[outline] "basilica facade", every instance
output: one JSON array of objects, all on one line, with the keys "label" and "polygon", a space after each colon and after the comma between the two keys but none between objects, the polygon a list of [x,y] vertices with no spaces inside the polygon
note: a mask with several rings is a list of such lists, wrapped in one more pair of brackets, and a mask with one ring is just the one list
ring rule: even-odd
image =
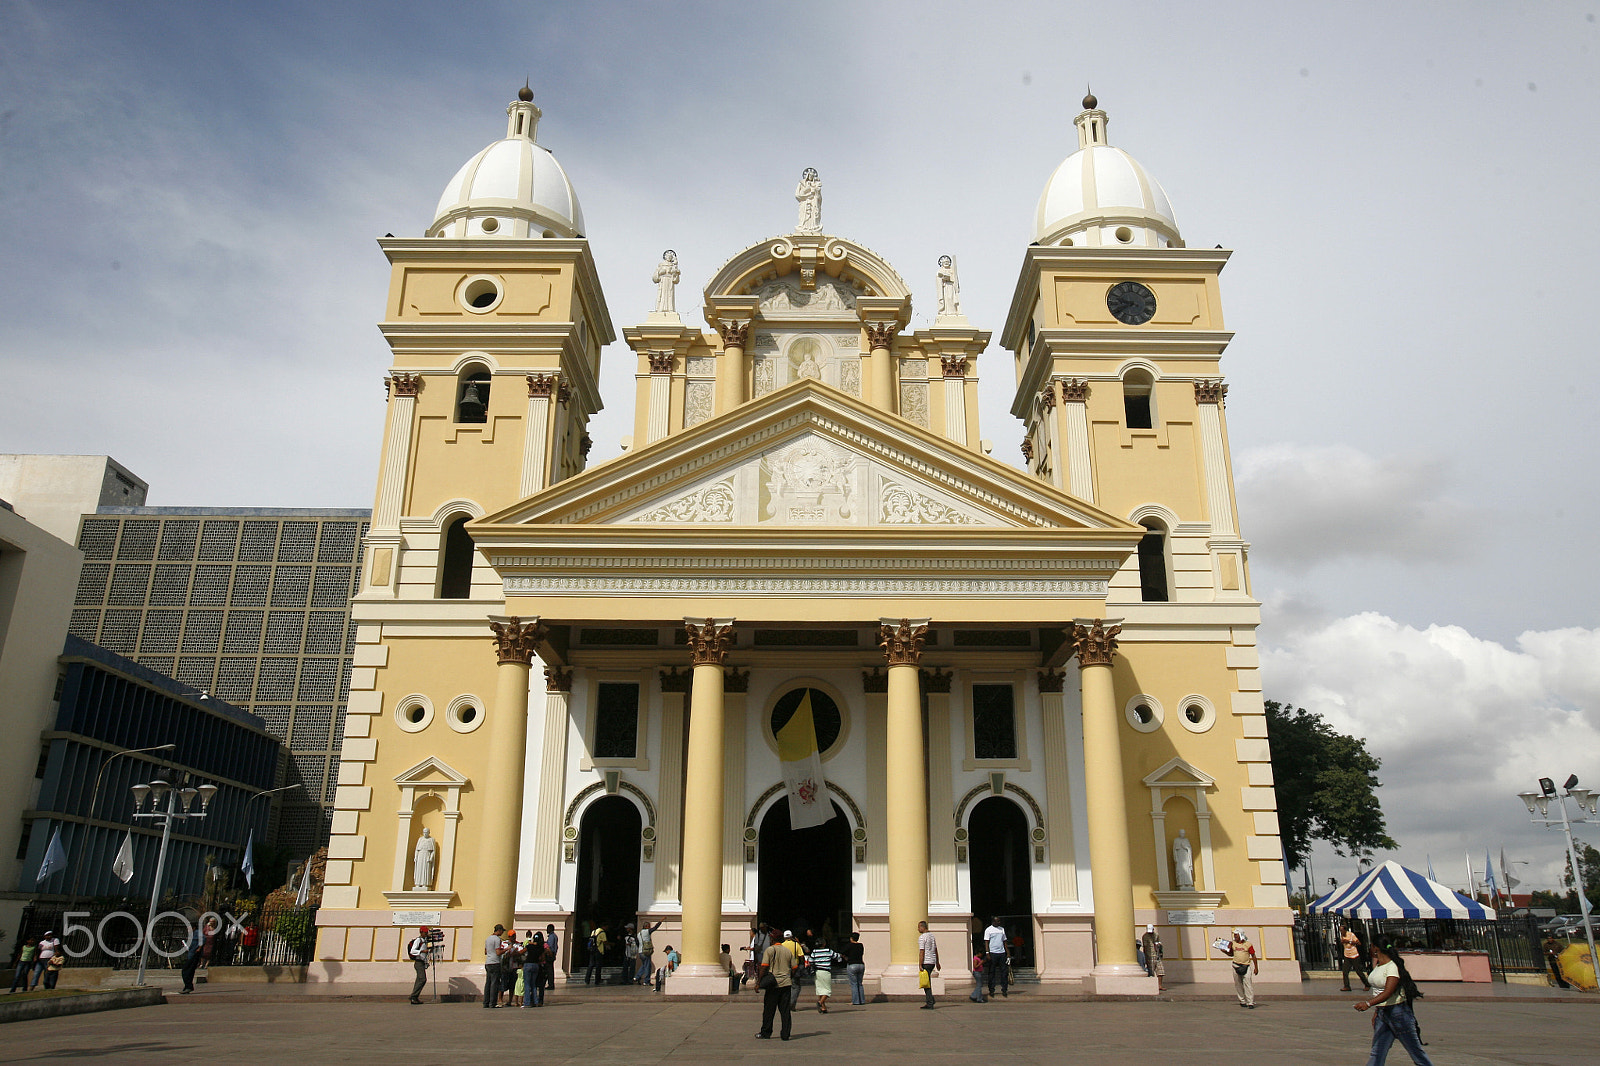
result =
[{"label": "basilica facade", "polygon": [[[1226,343],[1218,281],[1229,252],[1186,248],[1162,188],[1107,137],[1107,115],[1090,96],[1077,120],[1078,148],[1047,181],[998,347],[962,314],[954,262],[940,260],[932,326],[911,331],[912,292],[897,270],[861,243],[825,231],[815,172],[796,187],[797,226],[733,253],[686,315],[671,253],[656,267],[656,310],[621,334],[636,364],[635,435],[620,458],[586,465],[602,350],[617,340],[572,184],[536,135],[541,112],[526,89],[507,109],[507,131],[452,178],[423,237],[383,239],[392,279],[382,330],[394,353],[376,502],[353,612],[357,634],[313,980],[378,980],[410,974],[400,948],[421,924],[445,930],[441,973],[479,980],[483,938],[495,924],[563,931],[562,970],[579,971],[589,926],[647,919],[684,959],[667,992],[726,992],[719,945],[743,946],[756,919],[840,938],[860,932],[871,977],[888,993],[917,989],[917,923],[926,920],[951,960],[992,917],[1008,928],[1018,968],[1099,993],[1154,993],[1135,956],[1136,929],[1157,925],[1174,980],[1230,981],[1212,941],[1239,926],[1263,951],[1262,979],[1296,979],[1256,647],[1258,617],[1235,507],[1220,362]],[[803,706],[811,712],[823,778],[809,798],[833,808],[821,826],[794,828],[777,734]],[[978,428],[979,363],[1026,427],[1022,468],[987,456]]]}]

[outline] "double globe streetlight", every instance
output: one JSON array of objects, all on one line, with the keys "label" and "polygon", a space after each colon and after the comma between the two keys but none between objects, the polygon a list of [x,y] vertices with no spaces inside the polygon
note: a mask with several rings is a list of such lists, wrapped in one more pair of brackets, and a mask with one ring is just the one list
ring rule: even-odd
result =
[{"label": "double globe streetlight", "polygon": [[[214,784],[176,787],[169,781],[159,777],[146,784],[136,784],[130,787],[134,798],[134,820],[160,820],[162,835],[144,935],[141,939],[140,962],[136,986],[144,986],[147,960],[157,915],[165,863],[174,822],[206,818],[208,806],[218,789]],[[200,799],[200,810],[192,810],[195,799]],[[148,812],[143,809],[148,799],[151,808]]]},{"label": "double globe streetlight", "polygon": [[[1597,959],[1590,905],[1586,895],[1582,870],[1578,860],[1571,825],[1576,824],[1590,824],[1600,812],[1600,797],[1592,790],[1578,787],[1578,777],[1570,774],[1559,790],[1551,778],[1539,778],[1540,790],[1520,793],[1534,824],[1543,824],[1548,830],[1560,825],[1565,834],[1570,863],[1591,960]],[[1569,818],[1565,802],[1569,797],[1576,803],[1578,810],[1577,818]],[[1549,817],[1552,799],[1559,812],[1559,819]]]}]

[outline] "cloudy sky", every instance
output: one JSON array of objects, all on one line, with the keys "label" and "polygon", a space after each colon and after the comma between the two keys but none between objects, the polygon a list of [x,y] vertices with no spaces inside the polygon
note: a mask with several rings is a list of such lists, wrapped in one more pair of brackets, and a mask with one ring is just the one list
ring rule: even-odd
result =
[{"label": "cloudy sky", "polygon": [[[653,304],[649,273],[665,246],[678,250],[690,294],[734,251],[793,226],[792,184],[805,165],[822,171],[825,228],[868,244],[898,266],[918,297],[914,326],[927,323],[936,256],[957,256],[969,318],[999,332],[1044,180],[1077,143],[1071,122],[1088,82],[1111,117],[1110,134],[1166,186],[1188,243],[1236,250],[1222,281],[1228,327],[1229,427],[1263,628],[1268,696],[1309,707],[1366,738],[1385,764],[1383,796],[1402,861],[1463,881],[1463,853],[1504,847],[1536,884],[1555,877],[1558,841],[1530,827],[1514,794],[1542,774],[1600,783],[1600,630],[1596,615],[1596,347],[1590,320],[1596,289],[1600,4],[985,4],[588,4],[0,3],[0,451],[110,453],[150,482],[152,505],[370,506],[376,469],[387,351],[376,330],[388,277],[376,236],[421,234],[449,175],[504,130],[504,106],[528,75],[545,114],[539,132],[577,186],[616,326],[636,323]],[[1005,461],[1019,461],[1006,357],[994,348],[981,363],[985,432]],[[610,358],[593,459],[609,458],[631,426],[631,361],[619,343]],[[1349,862],[1323,857],[1316,872],[1346,878]]]}]

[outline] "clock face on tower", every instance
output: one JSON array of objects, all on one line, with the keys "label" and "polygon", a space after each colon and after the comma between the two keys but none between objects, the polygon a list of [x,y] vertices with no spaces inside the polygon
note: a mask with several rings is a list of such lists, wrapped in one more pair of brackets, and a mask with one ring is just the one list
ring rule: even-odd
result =
[{"label": "clock face on tower", "polygon": [[1149,288],[1139,282],[1125,281],[1113,285],[1107,292],[1106,301],[1109,311],[1120,322],[1130,325],[1142,325],[1152,318],[1156,309],[1155,296]]}]

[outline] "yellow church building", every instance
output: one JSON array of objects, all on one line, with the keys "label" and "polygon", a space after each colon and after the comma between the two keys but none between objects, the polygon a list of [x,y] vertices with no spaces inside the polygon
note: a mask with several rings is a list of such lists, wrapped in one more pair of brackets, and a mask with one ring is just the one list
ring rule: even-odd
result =
[{"label": "yellow church building", "polygon": [[[375,507],[353,610],[358,629],[313,980],[398,980],[411,974],[402,947],[420,924],[445,930],[440,976],[481,981],[483,940],[495,924],[562,931],[562,969],[580,973],[587,928],[645,918],[684,958],[668,993],[726,993],[720,944],[746,945],[754,921],[863,939],[869,979],[887,993],[917,991],[917,923],[927,920],[950,964],[993,917],[1008,928],[1018,968],[1098,994],[1154,994],[1134,954],[1137,933],[1158,926],[1170,980],[1227,982],[1232,971],[1210,942],[1241,927],[1264,955],[1260,980],[1297,980],[1255,642],[1259,618],[1235,507],[1219,358],[1227,345],[1218,279],[1229,252],[1185,247],[1162,187],[1107,137],[1107,115],[1090,96],[1076,120],[1078,144],[1045,185],[999,345],[962,315],[954,262],[940,259],[933,326],[909,330],[914,295],[900,273],[866,246],[823,229],[819,178],[808,170],[796,190],[797,227],[734,252],[704,287],[701,329],[678,312],[674,255],[656,267],[657,309],[622,334],[636,361],[635,433],[621,457],[586,466],[602,349],[617,340],[572,184],[536,134],[541,112],[526,89],[507,107],[507,130],[452,177],[423,236],[381,240],[392,274],[382,331],[394,353]],[[811,708],[832,819],[795,830],[775,735],[804,702]],[[980,363],[996,388],[1005,361],[1026,436],[1022,469],[987,456],[977,425]]]}]

